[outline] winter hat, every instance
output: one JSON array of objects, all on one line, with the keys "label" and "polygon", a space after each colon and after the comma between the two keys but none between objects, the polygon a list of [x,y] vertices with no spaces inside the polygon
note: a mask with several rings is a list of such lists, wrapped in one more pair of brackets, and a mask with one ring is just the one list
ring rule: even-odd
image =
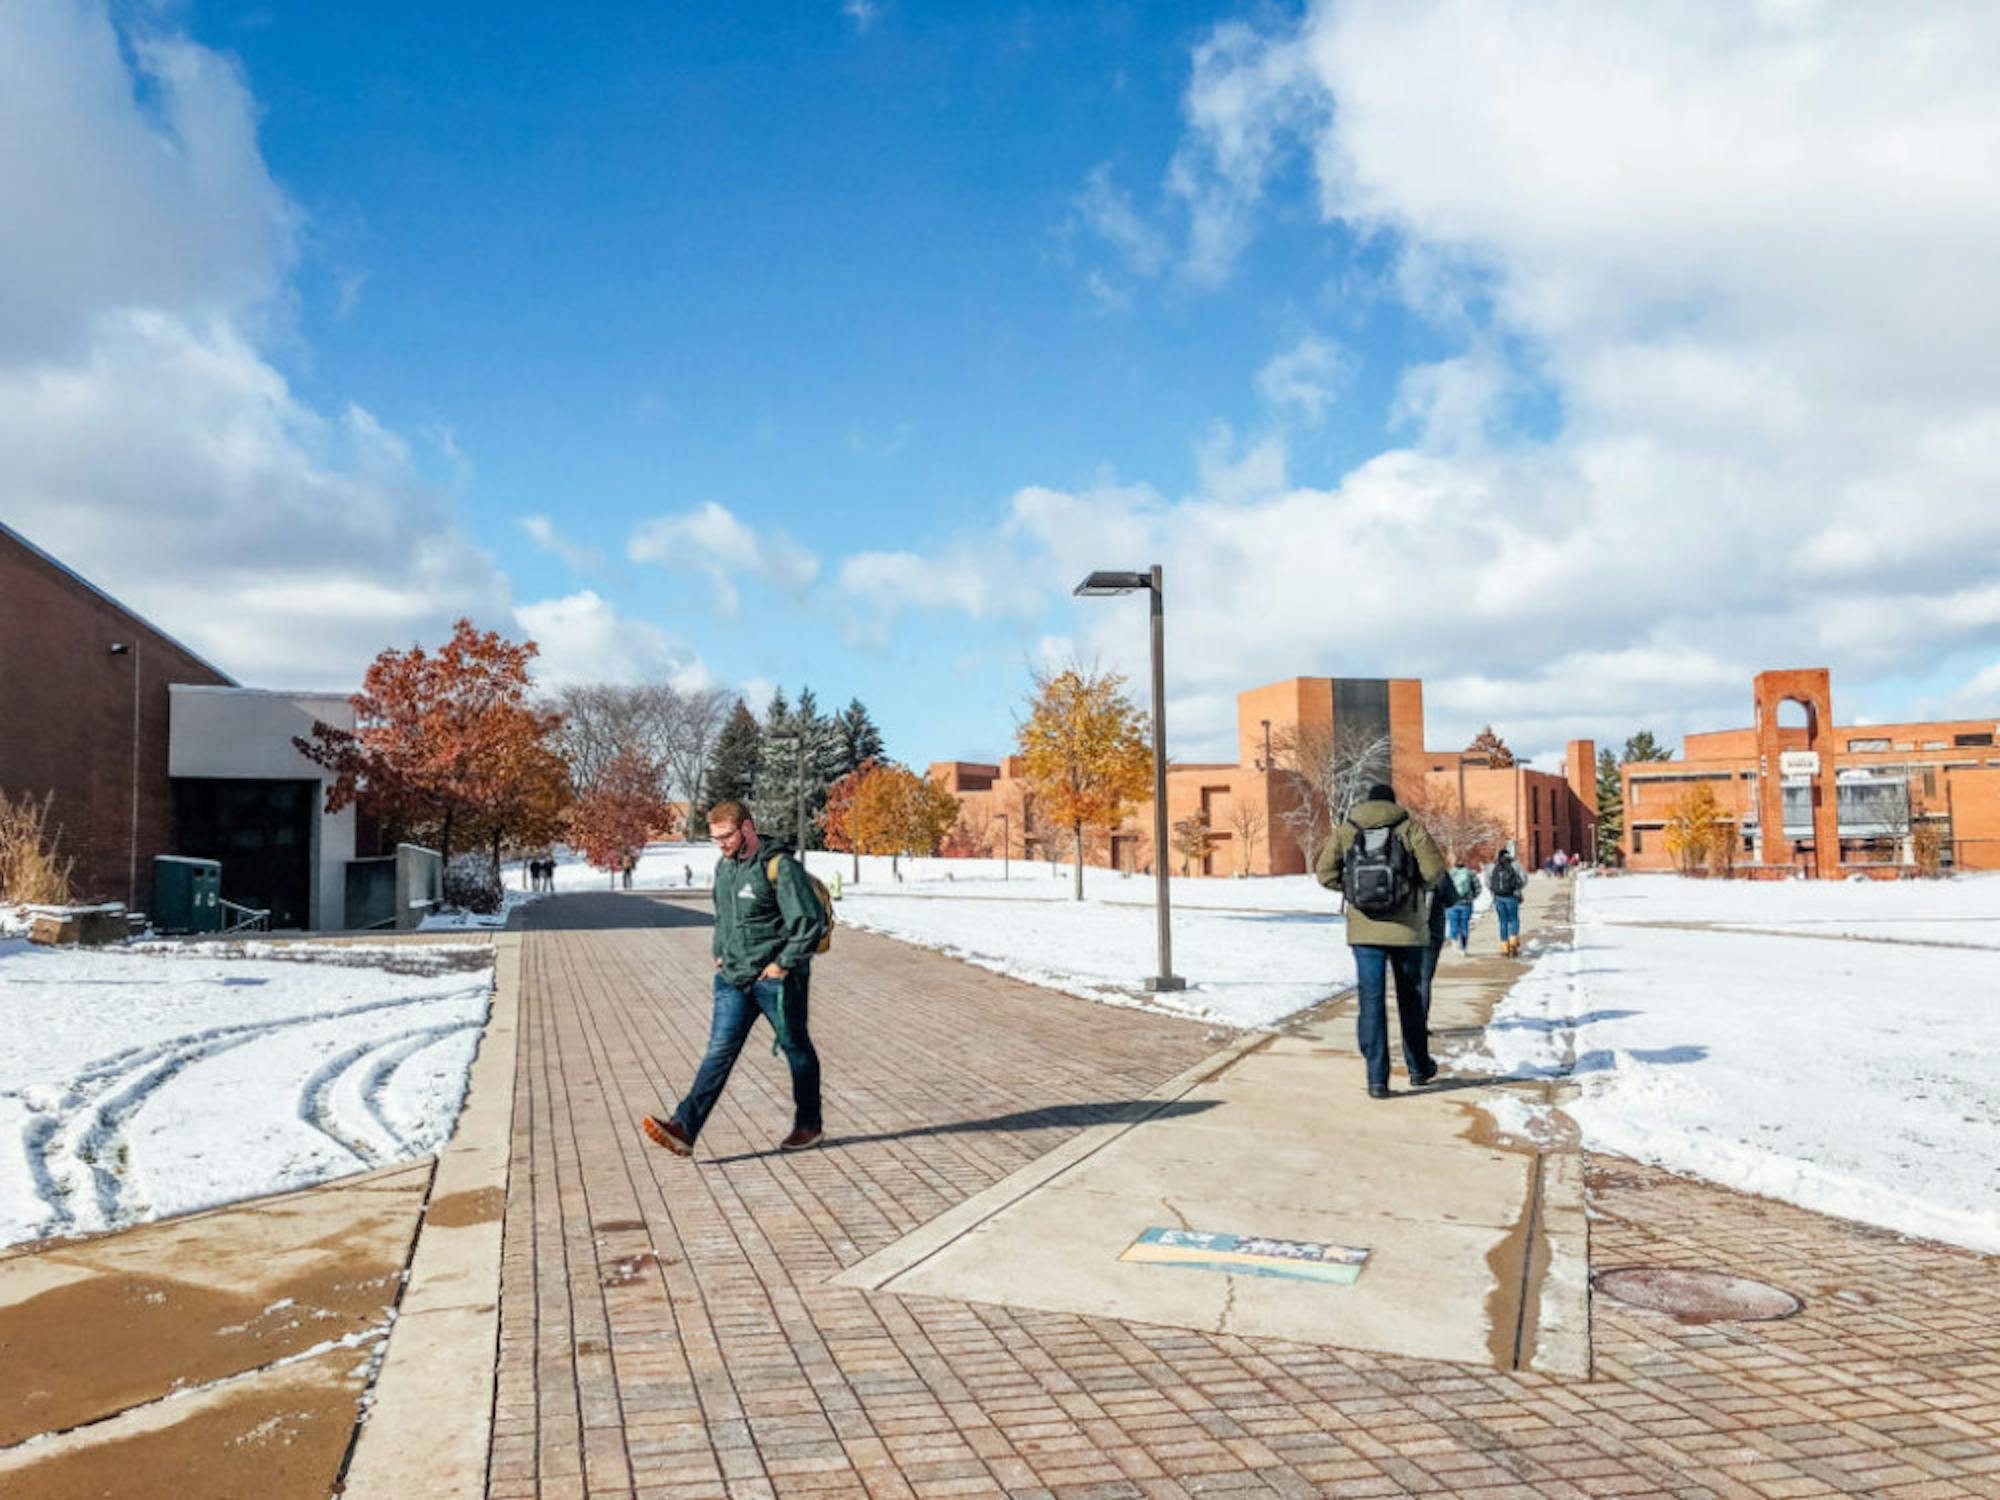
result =
[{"label": "winter hat", "polygon": [[1368,788],[1365,800],[1393,802],[1397,800],[1393,786],[1385,782],[1377,782]]}]

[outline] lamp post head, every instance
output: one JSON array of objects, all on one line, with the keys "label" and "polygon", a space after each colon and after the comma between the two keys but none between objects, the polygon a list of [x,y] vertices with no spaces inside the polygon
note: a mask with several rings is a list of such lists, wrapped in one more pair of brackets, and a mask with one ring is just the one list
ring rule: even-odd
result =
[{"label": "lamp post head", "polygon": [[1111,571],[1092,571],[1073,591],[1074,597],[1105,597],[1118,596],[1152,588],[1151,572]]}]

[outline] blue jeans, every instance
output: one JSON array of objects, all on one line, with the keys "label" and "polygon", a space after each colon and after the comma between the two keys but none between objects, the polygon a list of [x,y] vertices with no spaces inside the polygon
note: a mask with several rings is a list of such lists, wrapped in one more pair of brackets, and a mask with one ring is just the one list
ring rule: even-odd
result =
[{"label": "blue jeans", "polygon": [[1428,1048],[1425,971],[1430,950],[1425,946],[1390,946],[1356,945],[1351,949],[1357,974],[1357,1043],[1366,1063],[1368,1084],[1371,1089],[1387,1088],[1390,1068],[1386,1031],[1386,984],[1388,972],[1393,969],[1404,1062],[1411,1080],[1428,1077],[1436,1069]]},{"label": "blue jeans", "polygon": [[819,1061],[807,1029],[808,969],[792,970],[784,981],[761,979],[741,989],[719,972],[714,975],[712,1020],[708,1046],[689,1093],[676,1108],[673,1117],[691,1141],[696,1139],[718,1100],[749,1034],[760,1014],[776,1023],[776,1007],[781,1005],[785,1028],[785,1054],[791,1073],[795,1106],[794,1127],[816,1130],[822,1128]]},{"label": "blue jeans", "polygon": [[1473,909],[1471,904],[1468,902],[1451,905],[1446,912],[1447,923],[1446,940],[1459,943],[1463,951],[1469,939],[1469,933]]},{"label": "blue jeans", "polygon": [[1498,921],[1499,935],[1503,942],[1520,934],[1520,910],[1521,898],[1517,896],[1494,896],[1494,906]]}]

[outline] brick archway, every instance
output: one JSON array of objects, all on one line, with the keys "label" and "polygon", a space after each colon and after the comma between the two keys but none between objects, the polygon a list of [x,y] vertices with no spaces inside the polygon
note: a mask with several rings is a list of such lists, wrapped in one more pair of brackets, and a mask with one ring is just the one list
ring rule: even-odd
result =
[{"label": "brick archway", "polygon": [[[1784,832],[1781,756],[1788,747],[1816,753],[1818,763],[1811,786],[1812,838],[1809,873],[1815,878],[1836,878],[1839,873],[1838,802],[1834,766],[1829,670],[1801,669],[1764,672],[1754,679],[1761,862],[1772,866],[1798,862],[1799,849]],[[1786,732],[1779,724],[1779,707],[1786,702],[1797,703],[1806,711],[1805,744],[1786,746]]]}]

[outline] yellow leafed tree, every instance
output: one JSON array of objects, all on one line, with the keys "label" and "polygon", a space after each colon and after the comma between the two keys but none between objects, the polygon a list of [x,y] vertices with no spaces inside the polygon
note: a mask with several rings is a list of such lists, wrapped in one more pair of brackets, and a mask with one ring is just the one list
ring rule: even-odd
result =
[{"label": "yellow leafed tree", "polygon": [[1712,787],[1705,783],[1698,783],[1677,800],[1670,810],[1665,826],[1665,845],[1682,874],[1692,874],[1704,868],[1711,855],[1719,829],[1725,821]]},{"label": "yellow leafed tree", "polygon": [[893,872],[900,856],[931,853],[957,822],[960,804],[950,792],[905,767],[891,763],[873,763],[860,774],[849,795],[844,812],[844,832],[849,846],[856,854],[891,855]]},{"label": "yellow leafed tree", "polygon": [[1114,673],[1082,670],[1074,666],[1059,671],[1035,673],[1026,717],[1016,732],[1025,775],[1048,820],[1071,833],[1075,857],[1075,899],[1081,900],[1084,836],[1086,828],[1115,829],[1151,791],[1154,769],[1146,716],[1124,694],[1124,677]]}]

